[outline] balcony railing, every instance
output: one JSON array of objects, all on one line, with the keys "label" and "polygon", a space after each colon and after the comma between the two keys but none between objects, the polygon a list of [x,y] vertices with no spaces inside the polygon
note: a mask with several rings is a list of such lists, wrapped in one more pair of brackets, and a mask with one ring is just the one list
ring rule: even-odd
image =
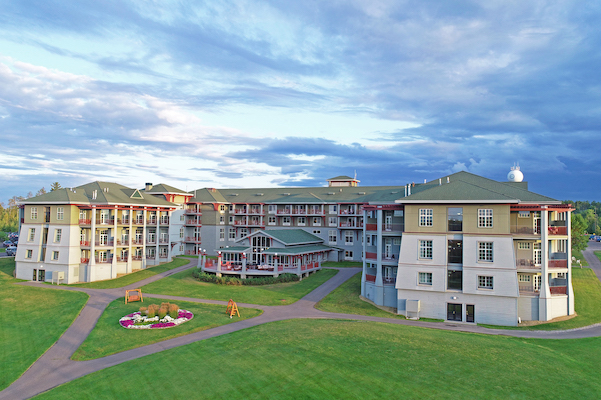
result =
[{"label": "balcony railing", "polygon": [[551,295],[566,295],[567,293],[567,286],[551,286],[549,287]]},{"label": "balcony railing", "polygon": [[374,275],[366,274],[366,282],[370,282],[375,283],[376,279],[376,276]]},{"label": "balcony railing", "polygon": [[277,210],[277,214],[291,214],[291,213],[290,209],[285,209],[281,210]]},{"label": "balcony railing", "polygon": [[112,255],[111,257],[103,258],[95,257],[95,262],[98,263],[111,263],[112,261]]},{"label": "balcony railing", "polygon": [[376,260],[377,258],[377,253],[373,252],[366,252],[365,254],[365,258],[368,259]]},{"label": "balcony railing", "polygon": [[535,269],[539,269],[541,268],[540,264],[536,265],[534,261],[530,259],[516,259],[516,267],[520,268]]},{"label": "balcony railing", "polygon": [[159,258],[168,258],[168,254],[159,254]]},{"label": "balcony railing", "polygon": [[161,225],[168,225],[169,223],[169,218],[165,217],[161,217],[160,222]]},{"label": "balcony railing", "polygon": [[363,228],[363,223],[361,222],[356,222],[358,223],[352,222],[340,222],[339,225],[340,228],[355,228],[360,229],[358,228]]},{"label": "balcony railing", "polygon": [[155,225],[157,224],[157,220],[156,218],[152,218],[147,220],[147,225]]},{"label": "balcony railing", "polygon": [[567,227],[565,226],[549,226],[548,229],[549,234],[552,235],[567,235]]},{"label": "balcony railing", "polygon": [[537,228],[521,226],[512,225],[509,231],[513,234],[521,234],[536,235],[540,235],[540,228]]},{"label": "balcony railing", "polygon": [[196,243],[200,244],[201,242],[201,237],[186,237],[185,240],[185,242],[189,242]]},{"label": "balcony railing", "polygon": [[87,240],[81,241],[80,239],[80,246],[85,247],[90,247],[90,241],[85,241]]},{"label": "balcony railing", "polygon": [[200,209],[192,208],[188,208],[183,212],[186,214],[202,215],[202,211]]},{"label": "balcony railing", "polygon": [[114,241],[112,240],[109,240],[105,241],[95,241],[95,246],[102,247],[109,247],[114,245]]},{"label": "balcony railing", "polygon": [[79,219],[79,225],[91,225],[91,219]]},{"label": "balcony railing", "polygon": [[133,255],[132,258],[132,260],[137,261],[141,261],[143,257],[139,255]]},{"label": "balcony railing", "polygon": [[128,225],[129,223],[129,217],[122,217],[120,221],[117,223],[124,225]]},{"label": "balcony railing", "polygon": [[169,239],[166,239],[162,238],[160,239],[159,240],[159,244],[167,244],[169,243]]},{"label": "balcony railing", "polygon": [[137,245],[139,245],[143,244],[143,239],[141,238],[137,238],[132,240],[132,244]]},{"label": "balcony railing", "polygon": [[383,284],[389,284],[387,285],[394,284],[395,284],[396,279],[391,277],[384,277],[383,280]]},{"label": "balcony railing", "polygon": [[80,262],[81,264],[85,264],[89,262],[89,258],[82,258],[84,257],[80,258]]},{"label": "balcony railing", "polygon": [[325,215],[325,210],[315,210],[309,209],[307,213],[307,214],[312,215]]},{"label": "balcony railing", "polygon": [[115,221],[115,218],[113,217],[111,217],[107,219],[97,219],[97,224],[102,225],[113,225]]},{"label": "balcony railing", "polygon": [[550,268],[568,268],[568,264],[567,259],[550,259],[548,262],[549,269]]},{"label": "balcony railing", "polygon": [[185,225],[190,225],[201,226],[201,220],[199,219],[188,219],[186,220],[185,221]]},{"label": "balcony railing", "polygon": [[133,222],[138,225],[143,225],[144,223],[144,218],[142,217],[138,217],[140,218],[135,218],[137,219]]},{"label": "balcony railing", "polygon": [[[385,232],[400,232],[404,231],[404,224],[398,224],[400,223],[394,224],[382,224],[382,231]],[[369,231],[377,231],[378,227],[376,223],[367,223],[366,226],[366,230]]]}]

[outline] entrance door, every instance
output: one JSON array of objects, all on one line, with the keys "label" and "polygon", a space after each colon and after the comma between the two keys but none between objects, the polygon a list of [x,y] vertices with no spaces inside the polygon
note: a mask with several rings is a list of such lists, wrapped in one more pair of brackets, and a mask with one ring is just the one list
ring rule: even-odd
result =
[{"label": "entrance door", "polygon": [[38,281],[41,282],[45,282],[45,270],[40,269],[39,271],[38,269]]},{"label": "entrance door", "polygon": [[534,277],[534,291],[539,293],[541,284],[542,278],[542,276],[540,275],[538,275]]},{"label": "entrance door", "polygon": [[475,322],[475,306],[473,305],[466,305],[466,322]]},{"label": "entrance door", "polygon": [[384,231],[392,231],[392,215],[389,214],[389,212],[386,212],[385,219]]},{"label": "entrance door", "polygon": [[447,303],[447,320],[452,321],[462,321],[462,304]]}]

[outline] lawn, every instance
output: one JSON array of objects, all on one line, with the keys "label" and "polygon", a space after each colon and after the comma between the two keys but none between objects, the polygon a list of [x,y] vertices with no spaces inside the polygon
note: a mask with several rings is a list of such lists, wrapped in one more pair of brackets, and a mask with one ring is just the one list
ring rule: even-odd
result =
[{"label": "lawn", "polygon": [[329,261],[327,261],[320,264],[324,267],[345,268],[362,268],[362,262],[346,261],[335,262]]},{"label": "lawn", "polygon": [[12,277],[15,263],[13,258],[1,258],[0,263],[0,323],[0,363],[2,372],[0,376],[0,390],[5,388],[25,372],[29,366],[41,356],[47,349],[51,347],[71,324],[79,313],[88,299],[88,295],[84,293],[22,286],[12,284],[19,281]]},{"label": "lawn", "polygon": [[398,315],[384,311],[373,305],[359,298],[361,287],[361,273],[358,273],[337,288],[317,304],[316,308],[323,311],[330,312],[354,314],[369,316],[389,318],[396,318],[405,319],[403,315]]},{"label": "lawn", "polygon": [[73,360],[87,360],[97,358],[191,333],[204,330],[260,315],[262,311],[249,308],[239,308],[240,318],[236,317],[231,319],[225,314],[226,307],[214,305],[188,302],[173,302],[181,308],[190,311],[195,315],[193,319],[179,326],[167,329],[139,330],[122,328],[118,322],[121,317],[139,310],[140,306],[147,306],[151,304],[161,304],[164,300],[145,297],[144,304],[140,302],[125,304],[123,298],[115,300],[109,304],[93,330],[73,356]]},{"label": "lawn", "polygon": [[182,266],[188,263],[190,260],[186,258],[175,258],[173,261],[163,264],[151,267],[128,274],[115,279],[86,283],[81,283],[69,285],[71,286],[83,288],[104,289],[120,288],[134,283],[169,270]]},{"label": "lawn", "polygon": [[103,399],[214,398],[231,399],[296,398],[300,399],[355,398],[451,399],[468,398],[497,399],[598,398],[601,388],[598,367],[601,356],[601,338],[560,340],[523,339],[462,333],[357,321],[313,320],[289,320],[262,325],[219,337],[209,339],[125,363],[84,377],[40,395],[40,399],[88,398]]},{"label": "lawn", "polygon": [[580,265],[574,262],[572,262],[572,265],[575,266],[579,267],[580,266],[589,266],[588,262],[586,260],[583,255],[581,251],[576,250],[572,250],[572,256],[581,261],[581,263]]},{"label": "lawn", "polygon": [[234,286],[200,282],[191,276],[193,269],[189,269],[144,286],[142,289],[144,293],[160,294],[207,299],[227,301],[231,298],[238,303],[265,305],[286,305],[294,303],[335,275],[337,271],[328,269],[320,270],[299,282],[286,283],[258,286]]}]

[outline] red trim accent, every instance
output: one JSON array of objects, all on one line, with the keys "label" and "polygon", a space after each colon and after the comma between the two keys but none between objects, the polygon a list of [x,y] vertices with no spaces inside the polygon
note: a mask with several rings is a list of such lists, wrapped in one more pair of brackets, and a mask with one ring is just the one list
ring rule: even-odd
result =
[{"label": "red trim accent", "polygon": [[392,210],[390,209],[399,210],[404,210],[404,205],[398,204],[387,204],[385,205],[365,205],[364,204],[363,209],[369,211],[381,209],[386,210]]},{"label": "red trim accent", "polygon": [[576,209],[570,204],[557,204],[555,205],[511,205],[510,211],[539,211],[543,210],[548,211],[555,211],[562,212],[573,211]]}]

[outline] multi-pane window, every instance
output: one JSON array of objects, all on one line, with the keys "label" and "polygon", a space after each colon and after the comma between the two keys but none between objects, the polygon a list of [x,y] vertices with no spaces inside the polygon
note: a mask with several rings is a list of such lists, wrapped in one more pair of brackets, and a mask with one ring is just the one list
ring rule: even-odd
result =
[{"label": "multi-pane window", "polygon": [[59,259],[59,252],[57,251],[53,251],[52,254],[52,260],[56,260],[55,261]]},{"label": "multi-pane window", "polygon": [[329,244],[336,244],[337,242],[337,231],[335,230],[329,230],[328,232],[328,236]]},{"label": "multi-pane window", "polygon": [[219,211],[221,212],[225,212],[226,210],[226,205],[222,204],[219,207]]},{"label": "multi-pane window", "polygon": [[493,261],[493,242],[478,242],[478,261],[482,261],[491,262]]},{"label": "multi-pane window", "polygon": [[345,260],[352,260],[353,258],[353,251],[346,250],[345,253]]},{"label": "multi-pane window", "polygon": [[219,239],[220,241],[224,241],[225,239],[225,228],[219,228]]},{"label": "multi-pane window", "polygon": [[313,226],[321,226],[321,218],[319,217],[314,217],[312,222]]},{"label": "multi-pane window", "polygon": [[421,285],[432,285],[432,273],[428,272],[419,272],[418,275],[418,283]]},{"label": "multi-pane window", "polygon": [[181,238],[185,237],[184,236],[185,229],[184,227],[180,227],[179,236]]},{"label": "multi-pane window", "polygon": [[32,207],[31,210],[31,218],[32,220],[36,220],[38,216],[38,212],[37,207]]},{"label": "multi-pane window", "polygon": [[521,282],[527,282],[527,283],[531,282],[531,275],[522,274],[518,274],[518,281]]},{"label": "multi-pane window", "polygon": [[277,205],[268,205],[268,213],[273,214],[275,214],[277,211]]},{"label": "multi-pane window", "polygon": [[420,240],[419,243],[419,258],[424,259],[432,259],[433,252],[432,249],[432,240]]},{"label": "multi-pane window", "polygon": [[304,217],[298,217],[297,221],[297,225],[300,226],[305,226],[306,222],[306,218]]},{"label": "multi-pane window", "polygon": [[64,218],[64,207],[57,207],[57,220],[63,220]]},{"label": "multi-pane window", "polygon": [[329,205],[329,212],[330,214],[334,214],[337,213],[337,205]]},{"label": "multi-pane window", "polygon": [[489,289],[493,289],[493,277],[491,276],[478,276],[478,288]]},{"label": "multi-pane window", "polygon": [[31,259],[32,257],[32,252],[33,254],[32,250],[27,250],[26,253],[26,257],[27,259]]},{"label": "multi-pane window", "polygon": [[419,226],[433,226],[433,209],[419,209]]},{"label": "multi-pane window", "polygon": [[35,228],[30,228],[29,230],[28,241],[34,241],[35,235]]},{"label": "multi-pane window", "polygon": [[354,238],[354,232],[352,231],[346,231],[345,234],[345,244],[349,245],[352,244],[353,244]]},{"label": "multi-pane window", "polygon": [[224,216],[220,216],[219,221],[220,224],[225,224],[225,218]]},{"label": "multi-pane window", "polygon": [[521,250],[530,250],[531,246],[530,242],[518,242],[518,249]]},{"label": "multi-pane window", "polygon": [[491,209],[478,209],[478,227],[481,228],[492,228],[493,226],[493,210]]},{"label": "multi-pane window", "polygon": [[58,243],[59,242],[61,241],[62,233],[62,229],[56,229],[55,232],[55,239],[54,241]]},{"label": "multi-pane window", "polygon": [[396,237],[394,238],[393,239],[393,245],[400,245],[401,243],[401,238],[397,237]]},{"label": "multi-pane window", "polygon": [[234,240],[236,237],[236,232],[235,228],[230,228],[229,231],[229,238],[230,240]]},{"label": "multi-pane window", "polygon": [[281,222],[282,220],[282,225],[286,226],[290,226],[290,224],[291,218],[286,216],[284,217],[282,217]]},{"label": "multi-pane window", "polygon": [[329,226],[336,226],[337,224],[337,217],[329,217]]},{"label": "multi-pane window", "polygon": [[247,236],[248,234],[248,229],[246,228],[240,228],[239,233],[240,231],[240,237],[243,238]]},{"label": "multi-pane window", "polygon": [[277,221],[275,216],[269,216],[268,219],[268,225],[276,225]]}]

